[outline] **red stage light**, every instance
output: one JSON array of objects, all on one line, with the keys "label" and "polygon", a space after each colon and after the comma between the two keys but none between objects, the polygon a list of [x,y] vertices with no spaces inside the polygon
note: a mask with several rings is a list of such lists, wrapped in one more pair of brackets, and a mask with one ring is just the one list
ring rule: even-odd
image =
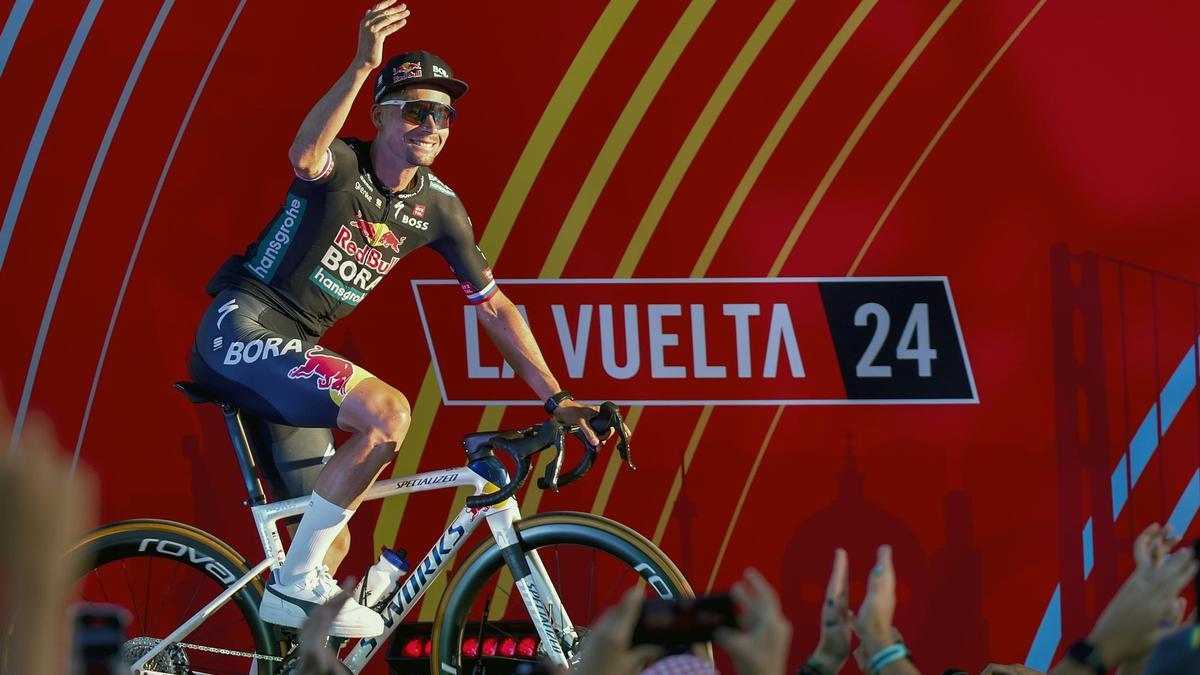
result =
[{"label": "red stage light", "polygon": [[423,641],[417,637],[406,642],[403,648],[403,654],[409,658],[419,658],[422,656],[423,646]]},{"label": "red stage light", "polygon": [[430,656],[432,649],[432,644],[431,640],[425,640],[423,648],[423,656]]},{"label": "red stage light", "polygon": [[494,637],[488,637],[483,640],[482,647],[482,652],[484,656],[495,656],[497,648],[497,639]]},{"label": "red stage light", "polygon": [[504,639],[501,643],[498,651],[501,656],[512,657],[515,655],[517,645],[517,641],[513,638],[509,637]]},{"label": "red stage light", "polygon": [[517,646],[517,655],[524,657],[532,657],[536,654],[538,643],[538,639],[535,637],[526,637],[521,639]]},{"label": "red stage light", "polygon": [[477,657],[479,654],[479,640],[474,637],[470,637],[463,640],[462,649],[463,655],[469,657]]}]

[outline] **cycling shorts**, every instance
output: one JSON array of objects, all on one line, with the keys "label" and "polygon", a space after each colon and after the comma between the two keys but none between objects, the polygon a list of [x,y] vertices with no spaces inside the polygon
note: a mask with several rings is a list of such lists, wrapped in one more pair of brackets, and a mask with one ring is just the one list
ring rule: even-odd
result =
[{"label": "cycling shorts", "polygon": [[336,427],[340,405],[355,387],[373,374],[317,343],[296,321],[245,291],[227,289],[217,294],[203,317],[191,352],[190,367],[192,380],[256,419],[246,429],[259,448],[271,447],[270,457],[260,457],[274,496],[279,499],[309,494],[324,461],[332,452],[332,428]]}]

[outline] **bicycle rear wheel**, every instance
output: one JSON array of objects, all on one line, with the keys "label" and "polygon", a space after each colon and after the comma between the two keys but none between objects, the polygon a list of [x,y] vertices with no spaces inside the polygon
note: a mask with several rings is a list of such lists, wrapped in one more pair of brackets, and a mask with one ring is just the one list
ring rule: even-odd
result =
[{"label": "bicycle rear wheel", "polygon": [[[647,593],[667,598],[693,597],[694,593],[676,566],[652,543],[634,531],[614,521],[593,514],[561,512],[537,515],[514,523],[523,552],[537,552],[581,640],[573,644],[560,643],[569,658],[575,657],[586,638],[586,628],[630,587],[644,580]],[[502,555],[494,539],[488,538],[472,551],[449,582],[442,597],[433,626],[429,666],[433,674],[511,672],[513,665],[509,659],[533,660],[546,646],[537,644],[526,608],[514,588]],[[547,606],[552,623],[560,613]]]},{"label": "bicycle rear wheel", "polygon": [[[248,571],[250,566],[235,550],[209,534],[178,522],[146,519],[119,522],[94,530],[70,552],[87,560],[78,593],[83,601],[111,603],[125,607],[134,616],[127,630],[130,640],[125,644],[135,655],[143,655],[159,640],[165,637]],[[150,663],[153,669],[174,673],[202,672],[217,675],[250,673],[255,654],[268,658],[257,658],[257,674],[277,674],[282,647],[277,629],[261,621],[257,611],[263,588],[260,579],[254,579],[183,641],[187,645],[167,650],[167,657]]]}]

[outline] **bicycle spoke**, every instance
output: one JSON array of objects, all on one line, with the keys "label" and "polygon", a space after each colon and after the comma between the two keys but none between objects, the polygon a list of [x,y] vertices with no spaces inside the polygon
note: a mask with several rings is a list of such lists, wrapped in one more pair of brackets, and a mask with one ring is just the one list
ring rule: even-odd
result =
[{"label": "bicycle spoke", "polygon": [[595,609],[593,602],[595,595],[596,567],[597,555],[597,551],[593,548],[590,552],[591,560],[591,573],[588,577],[588,618],[593,617]]},{"label": "bicycle spoke", "polygon": [[[123,560],[121,564],[129,591],[130,603],[134,612],[135,617],[139,615],[137,611],[136,593],[134,592],[132,580],[129,575],[129,569],[128,564]],[[145,625],[143,625],[143,633],[145,630]]]},{"label": "bicycle spoke", "polygon": [[92,570],[92,574],[95,578],[100,590],[100,592],[105,602],[111,602],[108,594],[103,582],[103,576],[100,574],[99,569]]},{"label": "bicycle spoke", "polygon": [[149,612],[149,606],[151,595],[150,589],[153,572],[153,558],[147,558],[146,591],[147,610],[143,617],[143,633],[148,632]]},{"label": "bicycle spoke", "polygon": [[176,562],[170,581],[166,589],[160,594],[162,600],[159,606],[158,616],[162,617],[164,610],[165,612],[166,603],[171,591],[175,588],[175,584],[178,578],[179,569],[183,564]]}]

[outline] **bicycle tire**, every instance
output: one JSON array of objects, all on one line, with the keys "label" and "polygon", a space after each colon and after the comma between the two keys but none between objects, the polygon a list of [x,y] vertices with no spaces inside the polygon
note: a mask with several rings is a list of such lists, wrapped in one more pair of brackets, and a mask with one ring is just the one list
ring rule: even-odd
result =
[{"label": "bicycle tire", "polygon": [[[216,537],[195,527],[174,521],[151,519],[135,519],[108,524],[92,531],[70,550],[68,554],[83,557],[81,582],[107,564],[120,563],[123,567],[127,561],[136,558],[162,558],[196,571],[216,584],[200,601],[200,606],[209,601],[225,588],[249,571],[250,565],[237,551]],[[222,613],[231,605],[235,606],[246,626],[247,635],[238,635],[252,642],[254,652],[263,656],[280,657],[284,651],[279,630],[259,619],[258,610],[263,590],[262,579],[255,578],[234,595],[231,603],[222,608]],[[257,672],[261,675],[274,675],[279,672],[278,662],[259,659]],[[179,625],[188,617],[183,615],[175,626]],[[200,596],[198,588],[192,598]],[[148,590],[151,580],[147,578],[146,585]]]},{"label": "bicycle tire", "polygon": [[[626,526],[598,515],[575,512],[553,512],[522,519],[514,524],[523,551],[539,550],[558,545],[572,545],[601,552],[626,565],[663,597],[695,597],[691,587],[673,562],[649,540]],[[445,675],[463,672],[462,646],[469,613],[490,580],[505,564],[496,540],[489,537],[474,548],[449,581],[440,601],[434,620],[429,666],[433,675]]]}]

